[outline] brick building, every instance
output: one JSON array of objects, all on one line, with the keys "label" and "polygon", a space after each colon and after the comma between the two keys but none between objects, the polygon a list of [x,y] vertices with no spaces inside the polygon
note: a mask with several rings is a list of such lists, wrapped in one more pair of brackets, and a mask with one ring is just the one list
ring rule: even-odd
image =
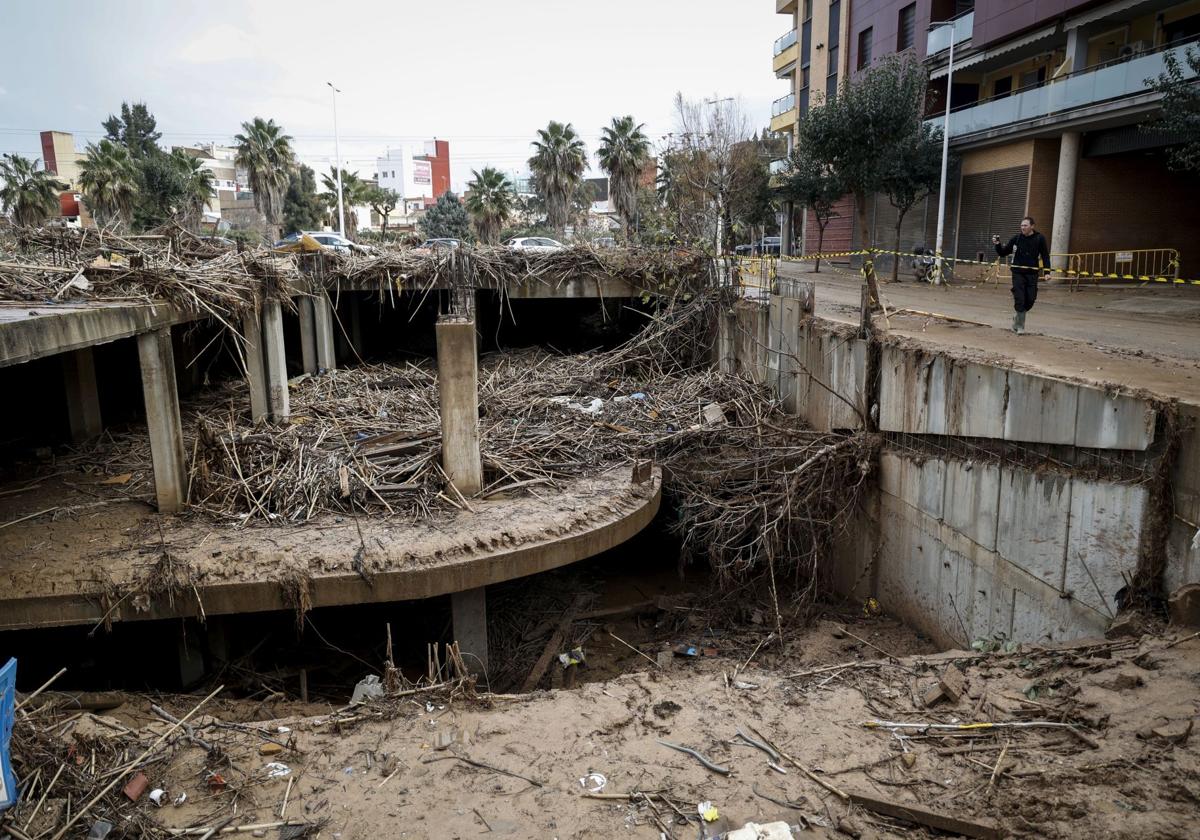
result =
[{"label": "brick building", "polygon": [[[1174,248],[1180,252],[1185,274],[1200,269],[1200,249],[1194,240],[1200,217],[1194,201],[1200,177],[1168,170],[1164,153],[1177,138],[1139,128],[1158,109],[1158,98],[1144,83],[1162,71],[1167,50],[1180,55],[1200,37],[1200,1],[1134,0],[1002,0],[976,4],[967,0],[815,0],[789,3],[777,0],[777,11],[793,14],[793,26],[803,26],[805,14],[815,23],[821,8],[840,7],[842,26],[835,52],[841,65],[823,67],[826,76],[846,77],[888,54],[910,50],[929,67],[932,86],[928,118],[943,126],[948,74],[951,78],[950,141],[955,163],[948,181],[944,251],[965,260],[990,251],[990,234],[1012,232],[1022,215],[1032,214],[1050,241],[1056,265],[1081,252]],[[902,245],[933,244],[937,212],[933,201],[913,210],[902,231]],[[877,242],[890,241],[889,205],[876,199],[871,210]],[[826,235],[826,251],[855,241],[848,199],[834,241]],[[792,135],[804,112],[797,95],[792,110],[779,112],[771,128]],[[794,67],[776,65],[777,74],[798,86],[803,69],[802,47],[797,47]],[[954,56],[952,75],[949,60],[952,41]]]}]

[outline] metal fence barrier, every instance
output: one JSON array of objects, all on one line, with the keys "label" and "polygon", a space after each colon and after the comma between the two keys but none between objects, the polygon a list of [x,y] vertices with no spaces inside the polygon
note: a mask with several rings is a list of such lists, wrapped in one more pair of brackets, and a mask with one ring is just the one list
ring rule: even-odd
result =
[{"label": "metal fence barrier", "polygon": [[1083,279],[1091,279],[1095,284],[1104,279],[1138,280],[1176,283],[1180,278],[1179,252],[1173,248],[1088,252],[1067,254],[1066,274],[1070,280],[1073,291]]}]

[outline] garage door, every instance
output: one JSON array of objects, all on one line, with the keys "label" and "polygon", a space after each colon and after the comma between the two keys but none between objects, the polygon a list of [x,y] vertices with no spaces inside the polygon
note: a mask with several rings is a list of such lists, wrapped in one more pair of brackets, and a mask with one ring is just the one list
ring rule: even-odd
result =
[{"label": "garage door", "polygon": [[977,259],[981,252],[986,260],[995,254],[990,240],[993,233],[1006,239],[1017,231],[1026,207],[1029,167],[1021,166],[963,177],[956,255],[960,259]]}]

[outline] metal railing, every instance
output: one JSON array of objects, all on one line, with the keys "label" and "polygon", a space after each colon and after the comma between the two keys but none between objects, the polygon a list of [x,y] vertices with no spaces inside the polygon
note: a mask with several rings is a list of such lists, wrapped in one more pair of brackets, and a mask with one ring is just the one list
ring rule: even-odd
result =
[{"label": "metal railing", "polygon": [[1062,255],[1067,258],[1066,273],[1073,290],[1081,281],[1090,280],[1095,283],[1105,279],[1144,281],[1178,280],[1180,273],[1179,253],[1176,249],[1163,248],[1159,249],[1141,249],[1078,253]]},{"label": "metal railing", "polygon": [[786,171],[789,165],[789,160],[786,158],[777,159],[771,160],[769,164],[769,174],[772,175],[780,174]]},{"label": "metal railing", "polygon": [[795,108],[795,104],[796,98],[794,92],[774,101],[772,105],[772,118],[785,113]]},{"label": "metal railing", "polygon": [[[971,38],[973,29],[974,10],[966,12],[928,31],[926,56],[931,56],[950,47],[952,37],[956,46],[961,42]],[[952,27],[943,24],[953,22]]]},{"label": "metal railing", "polygon": [[773,56],[778,56],[790,47],[796,44],[797,40],[797,31],[793,29],[778,38],[774,43],[774,47]]}]

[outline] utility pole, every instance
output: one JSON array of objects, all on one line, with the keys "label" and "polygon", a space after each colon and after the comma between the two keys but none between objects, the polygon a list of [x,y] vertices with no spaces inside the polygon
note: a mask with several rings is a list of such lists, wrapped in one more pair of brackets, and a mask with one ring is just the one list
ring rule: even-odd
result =
[{"label": "utility pole", "polygon": [[949,26],[950,30],[946,90],[946,102],[943,131],[943,141],[935,249],[936,265],[933,281],[936,286],[944,283],[944,268],[943,243],[945,208],[947,186],[948,152],[952,90],[952,80],[954,49],[954,20],[942,22],[933,28]]},{"label": "utility pole", "polygon": [[333,93],[333,111],[335,146],[335,168],[337,189],[338,205],[339,235],[345,237],[345,219],[343,201],[343,191],[341,171],[340,145],[338,132],[337,113],[337,95],[340,91],[330,82],[326,82]]}]

